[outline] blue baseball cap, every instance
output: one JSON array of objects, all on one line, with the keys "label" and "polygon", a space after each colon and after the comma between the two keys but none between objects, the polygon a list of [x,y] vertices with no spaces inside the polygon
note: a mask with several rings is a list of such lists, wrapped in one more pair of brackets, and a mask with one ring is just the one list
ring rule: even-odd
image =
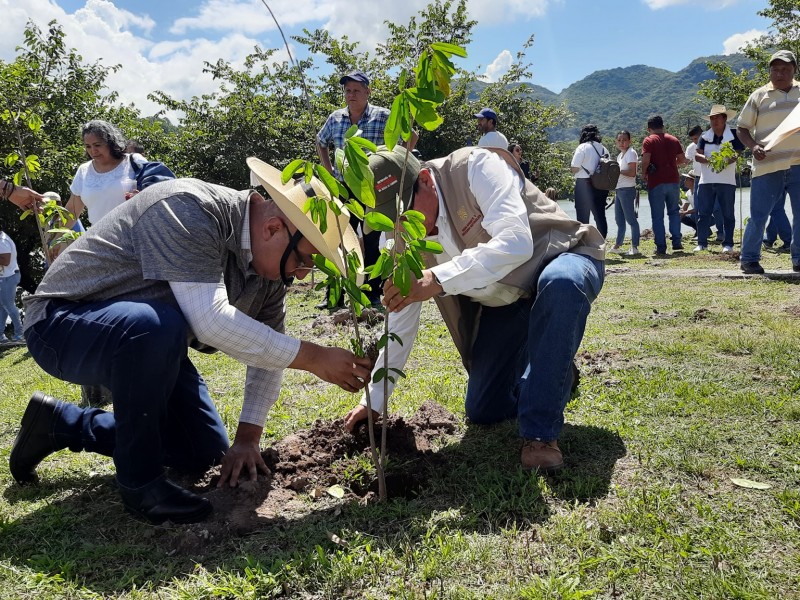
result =
[{"label": "blue baseball cap", "polygon": [[473,116],[476,118],[483,118],[492,119],[497,123],[497,115],[494,111],[489,108],[482,108],[480,112],[477,113]]},{"label": "blue baseball cap", "polygon": [[370,79],[363,71],[355,70],[342,77],[339,82],[342,86],[349,80],[351,80],[369,86]]}]

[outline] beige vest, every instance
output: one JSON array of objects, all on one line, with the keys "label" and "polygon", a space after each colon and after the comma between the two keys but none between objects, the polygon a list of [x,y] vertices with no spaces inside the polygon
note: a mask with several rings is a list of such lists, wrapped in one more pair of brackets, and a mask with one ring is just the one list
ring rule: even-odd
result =
[{"label": "beige vest", "polygon": [[[534,244],[533,256],[502,279],[500,283],[519,288],[524,298],[534,296],[539,275],[550,260],[567,251],[586,255],[602,261],[605,257],[605,240],[595,227],[575,221],[525,177],[516,160],[508,151],[497,148],[484,148],[501,156],[525,182],[522,198],[526,205]],[[442,203],[446,210],[453,235],[461,251],[489,241],[491,237],[481,225],[483,215],[468,183],[468,159],[475,148],[467,147],[458,150],[446,157],[427,162],[423,165],[433,172],[442,194]],[[467,370],[470,366],[471,349],[477,330],[481,306],[464,295],[439,297],[435,299]],[[435,262],[428,258],[428,264]]]}]

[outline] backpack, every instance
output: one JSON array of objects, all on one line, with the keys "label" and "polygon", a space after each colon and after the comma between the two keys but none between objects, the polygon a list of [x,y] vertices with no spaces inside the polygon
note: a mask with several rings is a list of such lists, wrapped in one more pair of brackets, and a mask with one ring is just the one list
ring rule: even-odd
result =
[{"label": "backpack", "polygon": [[602,156],[595,146],[593,142],[589,142],[599,157],[599,161],[594,173],[590,173],[584,166],[584,170],[590,175],[590,180],[593,187],[600,190],[615,190],[620,174],[620,167],[616,160],[612,160],[608,155]]},{"label": "backpack", "polygon": [[129,158],[136,182],[138,192],[153,184],[158,182],[176,178],[173,172],[165,165],[161,162],[157,161],[143,161],[133,157],[137,156],[142,159],[141,155],[130,154]]}]

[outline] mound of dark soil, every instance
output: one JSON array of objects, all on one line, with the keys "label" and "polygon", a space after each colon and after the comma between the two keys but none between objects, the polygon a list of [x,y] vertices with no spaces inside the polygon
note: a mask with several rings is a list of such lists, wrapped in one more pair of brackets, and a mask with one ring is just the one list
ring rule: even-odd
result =
[{"label": "mound of dark soil", "polygon": [[[369,502],[377,499],[377,483],[371,463],[369,437],[366,424],[361,425],[352,435],[345,431],[343,418],[332,421],[317,420],[310,429],[293,433],[264,451],[262,455],[270,470],[270,475],[259,475],[257,481],[241,482],[237,488],[217,487],[219,467],[212,468],[198,481],[181,481],[183,485],[211,500],[214,511],[207,521],[190,527],[182,534],[179,551],[195,549],[209,540],[245,535],[267,525],[275,519],[294,520],[315,511],[334,509],[344,502]],[[423,488],[434,470],[442,467],[442,459],[436,452],[437,445],[456,434],[460,424],[457,417],[430,399],[410,418],[390,417],[387,438],[387,490],[389,498],[414,497]],[[376,423],[375,436],[380,445],[381,427]]]}]

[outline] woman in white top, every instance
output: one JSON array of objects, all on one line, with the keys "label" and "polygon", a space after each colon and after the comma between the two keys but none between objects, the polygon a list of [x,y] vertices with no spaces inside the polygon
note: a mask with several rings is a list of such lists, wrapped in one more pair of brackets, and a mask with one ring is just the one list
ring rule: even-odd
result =
[{"label": "woman in white top", "polygon": [[14,333],[10,339],[11,342],[23,342],[23,328],[19,310],[16,304],[16,289],[20,281],[20,273],[17,261],[17,251],[14,242],[2,229],[2,224],[0,224],[0,344],[4,344],[10,341],[4,334],[7,318],[11,318]]},{"label": "woman in white top", "polygon": [[582,130],[580,136],[580,142],[573,155],[570,168],[576,179],[575,192],[575,203],[576,217],[579,222],[588,224],[590,212],[594,218],[595,226],[605,238],[607,234],[607,222],[605,212],[605,202],[609,192],[605,190],[596,190],[592,185],[590,179],[591,174],[597,169],[601,157],[609,154],[607,149],[602,145],[597,125],[587,124]]},{"label": "woman in white top", "polygon": [[[70,186],[71,195],[65,206],[77,219],[86,208],[89,220],[93,225],[116,207],[124,202],[130,194],[136,190],[135,176],[131,162],[125,153],[126,139],[114,125],[102,120],[94,120],[85,124],[82,129],[82,138],[89,161],[80,165]],[[74,221],[67,224],[68,229]]]},{"label": "woman in white top", "polygon": [[640,236],[640,229],[637,218],[635,208],[636,188],[635,190],[638,159],[636,151],[631,147],[630,131],[624,130],[616,136],[616,145],[620,152],[617,159],[620,169],[620,175],[615,192],[615,219],[617,226],[617,232],[616,243],[610,251],[621,254],[626,231],[626,221],[631,227],[631,249],[625,254],[629,256],[635,256],[640,254],[638,248]]}]

